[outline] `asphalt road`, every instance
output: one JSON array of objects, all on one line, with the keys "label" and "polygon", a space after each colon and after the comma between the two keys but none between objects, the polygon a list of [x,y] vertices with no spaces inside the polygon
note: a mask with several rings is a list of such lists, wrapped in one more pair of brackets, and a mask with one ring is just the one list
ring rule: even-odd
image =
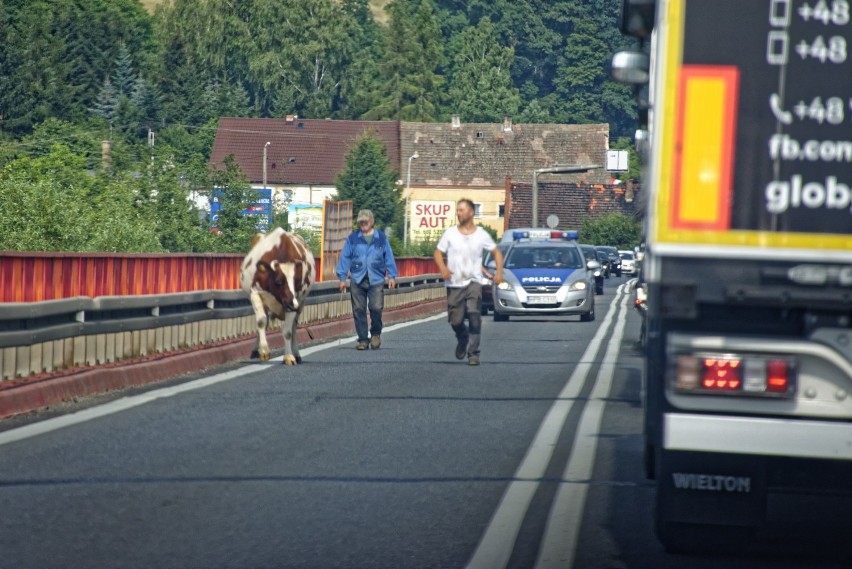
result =
[{"label": "asphalt road", "polygon": [[814,544],[823,536],[820,530],[794,528],[796,541],[780,533],[746,556],[690,557],[666,555],[652,533],[653,486],[641,473],[641,361],[635,345],[640,325],[622,279],[612,278],[598,301],[596,322],[582,323],[576,318],[516,318],[501,324],[485,318],[481,367],[471,367],[453,358],[454,339],[444,316],[387,328],[381,350],[357,352],[351,339],[303,349],[305,363],[298,367],[242,362],[203,376],[184,378],[153,389],[81,402],[61,415],[28,417],[0,426],[0,568],[75,567],[485,568],[737,568],[848,567],[829,545]]}]

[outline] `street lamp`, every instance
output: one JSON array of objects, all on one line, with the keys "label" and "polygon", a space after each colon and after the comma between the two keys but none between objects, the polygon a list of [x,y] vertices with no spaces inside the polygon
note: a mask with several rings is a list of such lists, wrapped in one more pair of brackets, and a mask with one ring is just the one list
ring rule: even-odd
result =
[{"label": "street lamp", "polygon": [[413,155],[408,158],[408,167],[406,187],[404,222],[404,247],[407,246],[408,236],[408,227],[409,205],[410,184],[411,174],[411,168],[412,160],[419,158],[417,150]]},{"label": "street lamp", "polygon": [[266,189],[267,185],[267,150],[271,143],[271,142],[267,141],[264,146],[263,155],[263,189]]},{"label": "street lamp", "polygon": [[547,167],[534,170],[533,174],[532,191],[532,220],[531,227],[538,228],[538,184],[537,179],[539,174],[552,173],[550,174],[565,173],[579,173],[594,169],[600,168],[600,165],[558,165]]}]

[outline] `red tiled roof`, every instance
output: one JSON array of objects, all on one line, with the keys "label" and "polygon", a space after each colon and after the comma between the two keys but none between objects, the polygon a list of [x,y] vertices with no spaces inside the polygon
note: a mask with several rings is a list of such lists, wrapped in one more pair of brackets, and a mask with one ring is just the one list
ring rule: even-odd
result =
[{"label": "red tiled roof", "polygon": [[357,121],[310,119],[293,119],[220,118],[209,165],[221,169],[224,158],[232,153],[250,181],[256,184],[263,181],[263,150],[266,142],[270,142],[267,152],[267,184],[303,184],[334,185],[337,174],[343,170],[346,154],[353,143],[365,131],[373,131],[386,145],[390,167],[396,171],[400,163],[399,121]]}]

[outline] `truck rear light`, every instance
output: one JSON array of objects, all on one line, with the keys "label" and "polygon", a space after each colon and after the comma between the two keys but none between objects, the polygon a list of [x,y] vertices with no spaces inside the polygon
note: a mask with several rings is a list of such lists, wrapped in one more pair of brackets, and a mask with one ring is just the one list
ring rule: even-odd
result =
[{"label": "truck rear light", "polygon": [[751,396],[792,397],[795,392],[795,362],[791,359],[781,359],[763,355],[729,354],[697,354],[695,355],[678,355],[675,360],[674,387],[677,391],[699,394],[710,394]]},{"label": "truck rear light", "polygon": [[699,375],[699,371],[700,367],[698,358],[693,356],[678,356],[675,382],[678,389],[691,390],[698,387]]},{"label": "truck rear light", "polygon": [[783,360],[771,360],[766,362],[767,376],[767,391],[775,393],[786,393],[789,387],[788,378],[788,369],[787,362]]}]

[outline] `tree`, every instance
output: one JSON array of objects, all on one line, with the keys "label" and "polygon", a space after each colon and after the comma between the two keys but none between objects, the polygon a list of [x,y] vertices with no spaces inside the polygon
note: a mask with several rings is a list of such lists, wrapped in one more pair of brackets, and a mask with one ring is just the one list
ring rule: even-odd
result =
[{"label": "tree", "polygon": [[513,48],[504,48],[497,41],[493,24],[489,17],[483,17],[475,28],[469,28],[461,34],[462,46],[456,57],[449,93],[452,109],[467,122],[494,122],[502,120],[504,115],[516,115],[520,104],[520,97],[517,89],[513,87],[510,72],[511,65],[514,58]]},{"label": "tree", "polygon": [[622,213],[611,213],[597,218],[587,218],[583,219],[580,232],[581,238],[584,242],[596,244],[613,246],[622,250],[631,250],[640,243],[641,233],[641,225],[637,220]]},{"label": "tree", "polygon": [[390,23],[385,32],[385,43],[384,56],[380,66],[384,80],[380,85],[374,97],[376,104],[363,118],[374,120],[389,119],[428,122],[438,120],[441,110],[443,77],[438,72],[444,60],[441,31],[429,0],[421,0],[415,11],[405,0],[395,0],[385,7],[390,14]]},{"label": "tree", "polygon": [[339,200],[352,200],[355,211],[362,209],[370,209],[373,213],[378,227],[383,228],[394,225],[397,207],[401,197],[400,192],[396,187],[397,173],[390,169],[385,144],[374,134],[365,131],[357,140],[346,156],[344,170],[337,175],[336,184]]},{"label": "tree", "polygon": [[249,207],[258,197],[258,192],[251,187],[232,154],[224,159],[224,170],[219,170],[213,173],[211,181],[210,204],[214,198],[218,200],[220,207],[215,225],[217,231],[218,239],[214,240],[214,250],[221,252],[244,252],[248,251],[252,239],[257,232],[253,219],[243,215],[243,211]]}]

